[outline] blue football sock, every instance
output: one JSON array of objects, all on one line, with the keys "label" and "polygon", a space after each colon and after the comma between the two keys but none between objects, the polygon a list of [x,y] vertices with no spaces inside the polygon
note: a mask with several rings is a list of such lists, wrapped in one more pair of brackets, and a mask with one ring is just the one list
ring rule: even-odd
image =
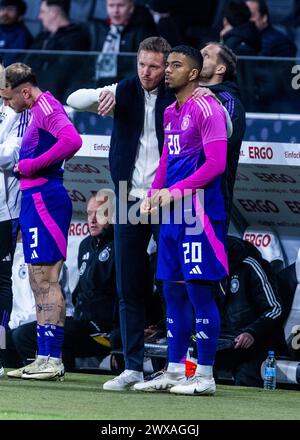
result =
[{"label": "blue football sock", "polygon": [[172,363],[179,363],[186,354],[189,344],[190,337],[193,330],[194,317],[192,305],[188,297],[186,287],[184,283],[164,282],[164,295],[166,300],[167,310],[167,325],[168,347],[168,360]]},{"label": "blue football sock", "polygon": [[217,348],[217,343],[220,330],[220,319],[218,310],[214,299],[213,290],[213,286],[209,284],[200,284],[191,282],[187,282],[186,285],[190,300],[194,307],[196,318],[196,339],[198,355],[198,365],[213,365]]},{"label": "blue football sock", "polygon": [[63,341],[64,341],[64,327],[51,324],[47,324],[49,325],[45,325],[45,343],[47,355],[50,355],[50,357],[59,358],[61,357]]},{"label": "blue football sock", "polygon": [[46,356],[49,354],[46,352],[45,337],[45,326],[41,325],[42,324],[37,324],[36,333],[37,331],[37,344],[38,350],[37,355],[40,356]]}]

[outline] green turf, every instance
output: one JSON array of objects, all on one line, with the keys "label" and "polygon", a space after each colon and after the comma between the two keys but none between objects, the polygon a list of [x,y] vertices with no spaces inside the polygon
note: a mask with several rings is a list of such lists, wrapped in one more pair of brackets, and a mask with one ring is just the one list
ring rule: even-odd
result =
[{"label": "green turf", "polygon": [[101,385],[109,377],[101,375],[67,374],[65,382],[45,382],[10,379],[4,377],[0,379],[0,419],[16,420],[61,419],[136,420],[175,420],[249,419],[300,419],[300,391],[277,390],[270,392],[255,388],[234,387],[218,385],[215,397],[177,396],[166,393],[104,392]]}]

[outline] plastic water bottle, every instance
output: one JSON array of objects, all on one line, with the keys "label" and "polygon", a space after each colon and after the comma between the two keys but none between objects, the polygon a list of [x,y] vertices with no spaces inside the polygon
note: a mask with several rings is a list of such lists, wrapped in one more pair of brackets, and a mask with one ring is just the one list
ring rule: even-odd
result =
[{"label": "plastic water bottle", "polygon": [[268,351],[268,356],[265,362],[264,373],[264,389],[267,390],[275,390],[276,386],[276,360],[274,355],[274,351]]}]

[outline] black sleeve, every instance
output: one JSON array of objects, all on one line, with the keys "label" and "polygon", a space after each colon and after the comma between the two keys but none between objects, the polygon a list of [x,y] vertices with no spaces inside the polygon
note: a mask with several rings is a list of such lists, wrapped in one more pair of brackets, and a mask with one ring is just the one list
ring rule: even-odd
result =
[{"label": "black sleeve", "polygon": [[249,291],[255,307],[258,312],[259,316],[252,324],[243,330],[250,333],[256,338],[260,338],[265,339],[266,335],[269,335],[278,325],[281,319],[282,310],[281,301],[279,297],[274,277],[271,271],[268,267],[269,263],[263,261],[259,261],[251,257],[247,257],[243,262],[249,266]]}]

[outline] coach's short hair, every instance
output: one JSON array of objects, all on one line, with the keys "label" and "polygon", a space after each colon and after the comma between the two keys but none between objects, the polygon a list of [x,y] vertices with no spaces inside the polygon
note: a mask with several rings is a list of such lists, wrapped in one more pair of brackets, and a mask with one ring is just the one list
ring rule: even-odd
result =
[{"label": "coach's short hair", "polygon": [[194,68],[198,69],[200,72],[202,69],[203,63],[203,59],[202,55],[200,51],[192,47],[185,45],[180,45],[173,47],[170,52],[171,53],[179,53],[184,55],[192,60],[194,64]]},{"label": "coach's short hair", "polygon": [[33,85],[33,86],[37,86],[37,81],[36,77],[31,68],[25,64],[21,63],[14,63],[5,68],[6,87],[9,87],[13,89],[17,87],[22,84],[29,83]]},{"label": "coach's short hair", "polygon": [[140,44],[138,50],[138,55],[142,50],[145,51],[150,52],[161,53],[164,55],[165,61],[170,53],[171,47],[167,40],[166,40],[162,37],[158,37],[154,36],[156,37],[150,37],[143,40]]}]

